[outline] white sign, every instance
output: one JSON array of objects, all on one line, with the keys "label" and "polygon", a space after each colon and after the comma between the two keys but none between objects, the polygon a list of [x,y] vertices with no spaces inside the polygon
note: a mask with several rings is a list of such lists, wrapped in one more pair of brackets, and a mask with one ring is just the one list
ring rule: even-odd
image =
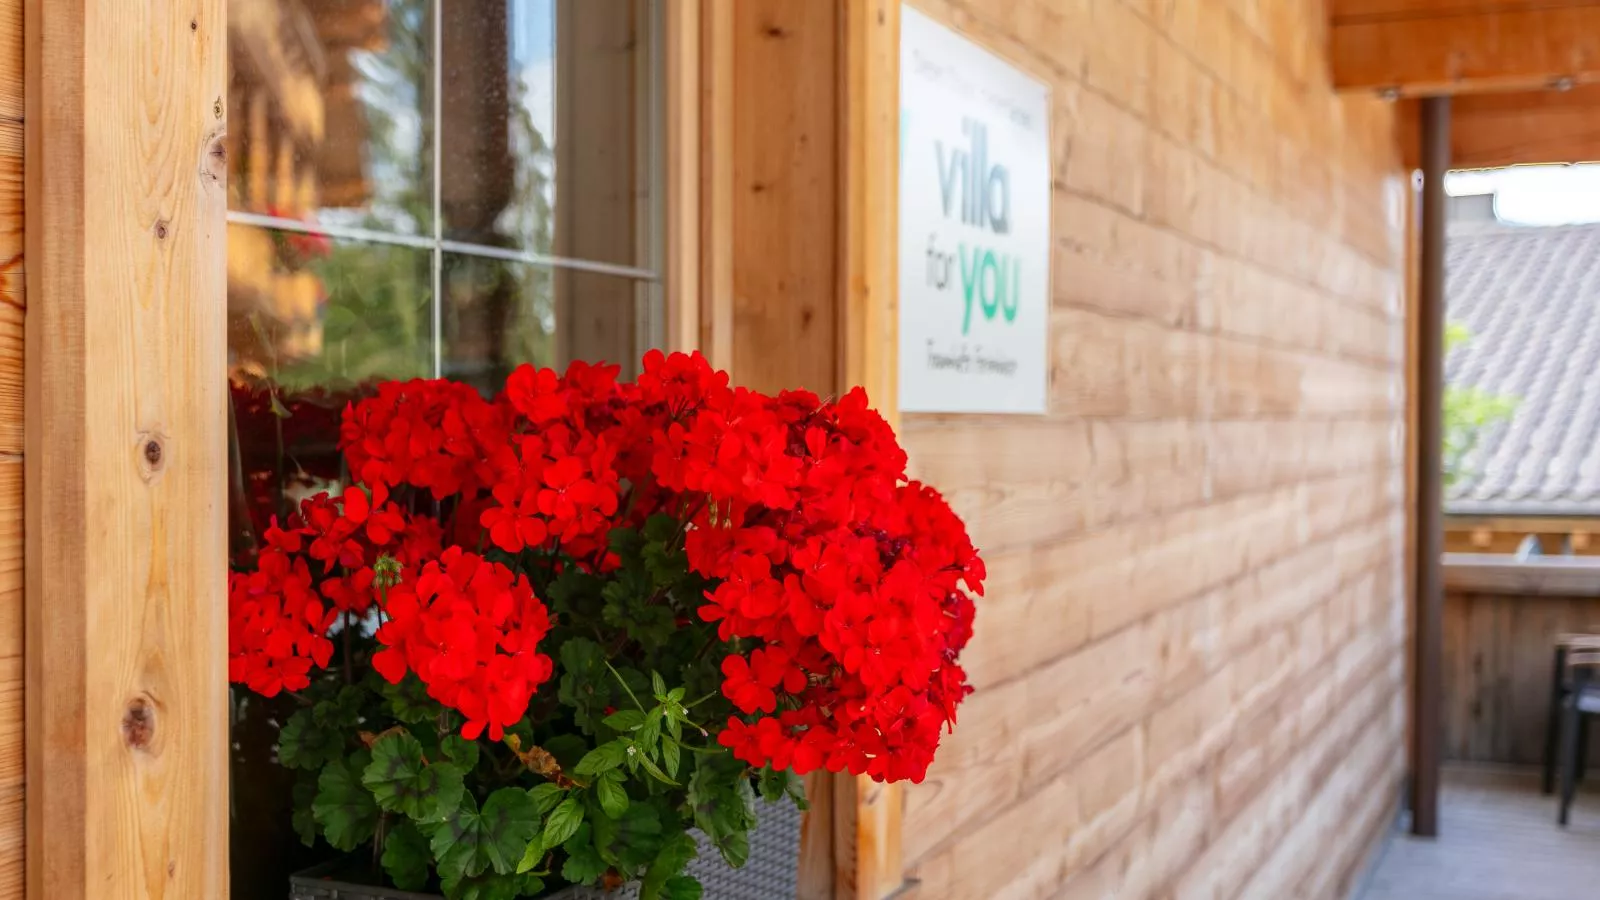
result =
[{"label": "white sign", "polygon": [[906,412],[1038,413],[1046,411],[1049,349],[1050,209],[1051,204],[1049,88],[977,45],[908,6],[902,10],[901,57],[899,400]]}]

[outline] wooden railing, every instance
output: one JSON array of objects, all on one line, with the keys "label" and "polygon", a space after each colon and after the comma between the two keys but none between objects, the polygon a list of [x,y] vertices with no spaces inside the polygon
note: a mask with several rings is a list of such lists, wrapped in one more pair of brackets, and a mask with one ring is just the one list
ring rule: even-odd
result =
[{"label": "wooden railing", "polygon": [[[1600,557],[1532,557],[1520,560],[1508,555],[1446,553],[1444,562],[1443,675],[1444,756],[1451,760],[1531,765],[1540,763],[1545,737],[1554,640],[1559,633],[1600,632]],[[1591,748],[1592,762],[1600,763],[1600,740]]]}]

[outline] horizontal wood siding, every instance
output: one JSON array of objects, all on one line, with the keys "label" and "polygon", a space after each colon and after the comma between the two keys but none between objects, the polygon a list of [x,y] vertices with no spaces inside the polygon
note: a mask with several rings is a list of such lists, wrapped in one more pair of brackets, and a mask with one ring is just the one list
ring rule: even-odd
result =
[{"label": "horizontal wood siding", "polygon": [[24,896],[23,611],[22,443],[23,439],[23,104],[22,0],[0,0],[0,900]]},{"label": "horizontal wood siding", "polygon": [[[1600,597],[1531,596],[1447,590],[1443,624],[1445,758],[1450,760],[1535,766],[1542,761],[1555,636],[1571,632],[1600,633]],[[1600,762],[1600,739],[1590,743],[1590,760]]]},{"label": "horizontal wood siding", "polygon": [[926,782],[908,791],[904,857],[925,898],[1339,897],[1397,799],[1405,751],[1403,178],[1391,106],[1370,98],[1336,98],[1329,84],[1323,5],[1211,0],[916,0],[915,4],[1048,81],[1053,88],[1054,172],[1051,412],[1043,417],[906,416],[903,427],[916,472],[947,491],[990,561],[990,587],[964,658],[976,688]]}]

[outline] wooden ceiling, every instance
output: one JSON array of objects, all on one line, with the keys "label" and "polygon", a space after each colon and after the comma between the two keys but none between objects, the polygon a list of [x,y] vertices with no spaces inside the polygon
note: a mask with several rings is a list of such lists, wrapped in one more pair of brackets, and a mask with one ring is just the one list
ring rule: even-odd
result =
[{"label": "wooden ceiling", "polygon": [[[1454,94],[1452,142],[1453,166],[1468,168],[1530,163],[1600,161],[1600,0],[1330,0],[1330,50],[1334,88],[1343,91],[1370,91],[1400,97]],[[1415,155],[1415,116],[1403,116],[1411,133],[1402,136],[1404,148]]]}]

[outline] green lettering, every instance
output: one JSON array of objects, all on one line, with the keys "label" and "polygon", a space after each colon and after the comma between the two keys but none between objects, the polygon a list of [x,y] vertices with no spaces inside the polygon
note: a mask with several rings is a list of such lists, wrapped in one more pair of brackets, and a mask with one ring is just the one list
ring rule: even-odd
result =
[{"label": "green lettering", "polygon": [[1012,258],[1010,274],[1006,280],[1009,290],[1003,291],[1002,298],[1002,308],[1006,322],[1013,322],[1019,310],[1020,300],[1019,294],[1020,286],[1020,258]]},{"label": "green lettering", "polygon": [[983,312],[987,320],[993,320],[1000,304],[1001,276],[992,250],[984,250],[980,279],[980,295]]},{"label": "green lettering", "polygon": [[962,334],[965,335],[969,332],[975,288],[979,279],[979,268],[975,263],[978,254],[975,249],[970,252],[968,247],[964,244],[958,244],[958,254],[960,258],[965,307],[963,319]]}]

